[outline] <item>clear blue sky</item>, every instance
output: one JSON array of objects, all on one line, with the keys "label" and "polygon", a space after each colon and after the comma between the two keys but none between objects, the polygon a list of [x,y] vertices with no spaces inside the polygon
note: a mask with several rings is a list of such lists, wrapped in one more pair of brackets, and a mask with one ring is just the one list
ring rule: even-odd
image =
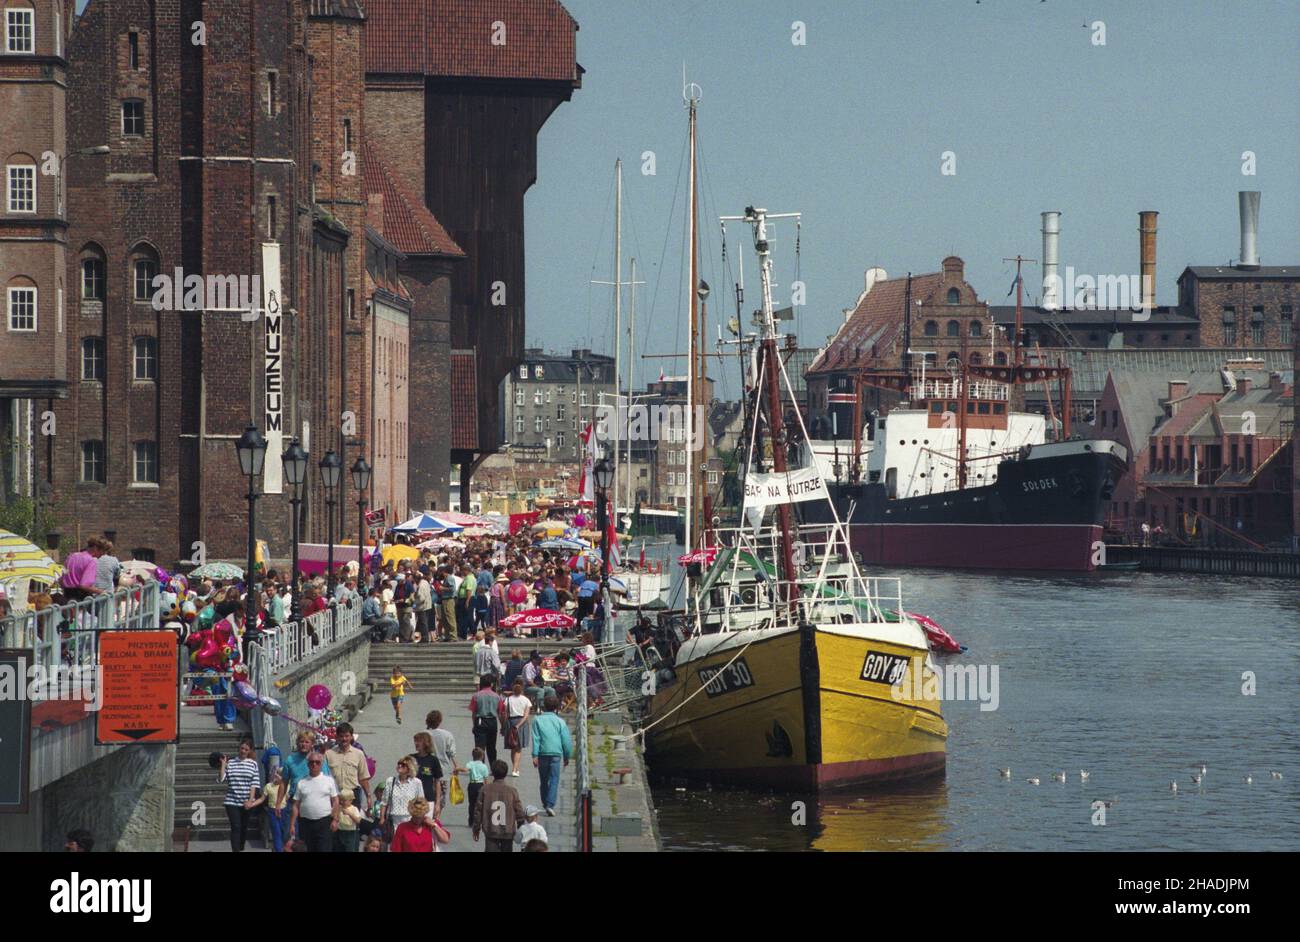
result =
[{"label": "clear blue sky", "polygon": [[[1089,273],[1137,273],[1139,210],[1158,209],[1158,304],[1176,302],[1176,276],[1188,264],[1222,264],[1239,253],[1237,190],[1261,189],[1259,250],[1263,264],[1297,264],[1300,4],[1262,0],[1047,0],[654,0],[565,0],[580,26],[577,57],[586,70],[583,87],[553,115],[539,136],[538,179],[527,199],[527,331],[530,344],[564,350],[588,337],[595,349],[612,349],[612,289],[588,287],[590,278],[612,279],[612,183],[614,158],[625,159],[625,254],[639,257],[638,345],[656,353],[683,349],[682,192],[669,219],[686,131],[680,90],[682,63],[703,90],[699,121],[705,170],[701,226],[712,242],[703,270],[717,300],[730,299],[718,257],[717,216],[755,205],[803,212],[802,271],[809,298],[796,323],[801,344],[819,346],[860,292],[865,268],[879,264],[892,275],[935,270],[950,252],[965,259],[967,278],[986,301],[1002,303],[1014,274],[1003,255],[1041,255],[1040,211],[1062,211],[1061,263]],[[787,227],[774,242],[781,299],[793,275],[793,240]],[[657,176],[640,174],[640,154],[657,153]],[[663,360],[641,362],[638,381],[656,378]],[[956,152],[956,176],[940,175],[941,153]],[[1106,46],[1093,46],[1089,23],[1105,21]],[[1257,175],[1241,175],[1241,153],[1257,154]],[[794,20],[806,23],[806,46],[791,44]],[[739,228],[727,233],[731,254],[739,245]],[[751,248],[745,283],[754,287]]]}]

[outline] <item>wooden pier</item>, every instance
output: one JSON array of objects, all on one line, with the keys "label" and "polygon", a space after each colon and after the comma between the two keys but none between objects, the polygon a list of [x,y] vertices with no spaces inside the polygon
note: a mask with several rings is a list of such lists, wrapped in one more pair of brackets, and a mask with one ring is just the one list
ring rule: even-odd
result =
[{"label": "wooden pier", "polygon": [[1290,578],[1300,578],[1300,553],[1178,547],[1151,547],[1107,544],[1106,549],[1108,563],[1137,562],[1142,571],[1187,572],[1227,575]]}]

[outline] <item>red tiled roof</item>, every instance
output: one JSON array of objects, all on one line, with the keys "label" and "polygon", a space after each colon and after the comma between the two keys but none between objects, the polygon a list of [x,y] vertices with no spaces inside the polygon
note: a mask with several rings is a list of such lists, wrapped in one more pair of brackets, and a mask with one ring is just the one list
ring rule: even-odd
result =
[{"label": "red tiled roof", "polygon": [[[540,80],[578,83],[580,70],[576,60],[576,22],[558,0],[366,0],[366,67],[367,73]],[[494,45],[494,23],[504,23],[504,41]]]},{"label": "red tiled roof", "polygon": [[374,228],[389,242],[407,255],[437,255],[461,257],[466,255],[423,203],[407,191],[383,161],[375,147],[367,141],[362,143],[363,181],[367,195],[376,194],[382,196],[382,220],[374,220]]},{"label": "red tiled roof", "polygon": [[451,424],[452,428],[451,447],[455,449],[474,451],[478,450],[477,431],[478,427],[476,362],[475,353],[471,350],[451,351]]},{"label": "red tiled roof", "polygon": [[[808,373],[830,372],[868,364],[874,346],[879,357],[886,358],[896,339],[901,342],[907,278],[895,278],[875,282],[869,292],[862,298],[829,344],[808,369]],[[912,293],[914,298],[923,298],[938,290],[942,280],[942,272],[912,276]]]}]

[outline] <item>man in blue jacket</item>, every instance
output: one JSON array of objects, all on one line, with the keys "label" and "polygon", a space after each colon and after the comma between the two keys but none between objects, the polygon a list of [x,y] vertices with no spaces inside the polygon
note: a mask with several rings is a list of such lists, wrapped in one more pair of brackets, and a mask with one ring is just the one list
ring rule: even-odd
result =
[{"label": "man in blue jacket", "polygon": [[547,815],[554,817],[562,766],[566,768],[573,753],[573,741],[568,725],[556,713],[559,703],[557,696],[549,695],[543,701],[543,713],[535,717],[532,732],[533,765],[539,769],[541,799]]}]

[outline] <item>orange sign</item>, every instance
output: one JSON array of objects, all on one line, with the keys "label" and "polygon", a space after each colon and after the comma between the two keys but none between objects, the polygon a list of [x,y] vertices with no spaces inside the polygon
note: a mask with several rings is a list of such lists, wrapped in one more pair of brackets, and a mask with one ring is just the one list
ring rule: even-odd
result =
[{"label": "orange sign", "polygon": [[128,743],[174,743],[178,740],[179,706],[179,668],[177,635],[172,631],[116,631],[99,634],[99,696],[101,703],[96,722],[96,743],[101,745]]}]

